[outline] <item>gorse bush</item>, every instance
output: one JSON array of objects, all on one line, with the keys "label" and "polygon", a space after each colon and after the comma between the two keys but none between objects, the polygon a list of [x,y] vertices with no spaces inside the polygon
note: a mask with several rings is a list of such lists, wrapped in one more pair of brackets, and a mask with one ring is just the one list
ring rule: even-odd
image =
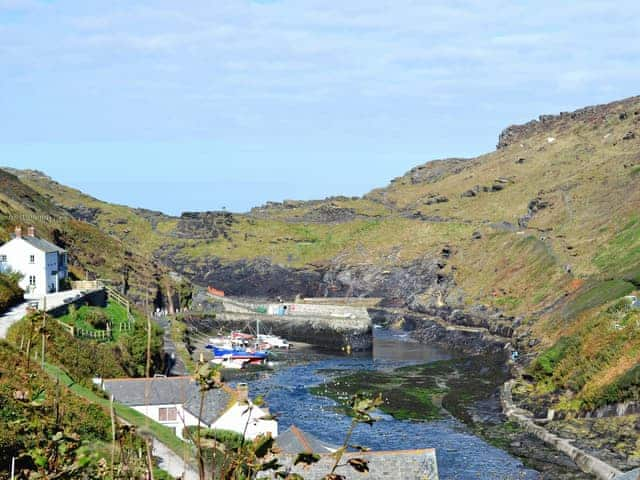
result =
[{"label": "gorse bush", "polygon": [[0,312],[3,312],[23,299],[23,290],[18,286],[19,277],[17,274],[5,273],[0,273]]}]

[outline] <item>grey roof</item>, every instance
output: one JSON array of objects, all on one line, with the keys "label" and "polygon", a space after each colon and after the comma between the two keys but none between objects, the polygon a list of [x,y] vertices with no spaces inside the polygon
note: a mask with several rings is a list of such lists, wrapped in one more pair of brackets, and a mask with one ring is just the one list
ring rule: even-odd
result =
[{"label": "grey roof", "polygon": [[[348,480],[382,480],[395,479],[438,480],[438,473],[435,449],[425,449],[423,450],[411,450],[346,453],[341,460],[341,464],[335,472],[342,475]],[[331,454],[323,454],[318,462],[310,466],[299,465],[292,466],[297,455],[281,454],[277,456],[280,464],[285,466],[292,473],[296,473],[302,476],[307,480],[321,480],[330,472],[336,458]],[[350,458],[361,458],[368,461],[369,473],[359,473],[346,463]],[[261,478],[276,478],[273,472]]]},{"label": "grey roof", "polygon": [[54,252],[61,253],[65,253],[65,250],[50,242],[41,238],[27,235],[20,238],[25,241],[34,247],[38,249],[47,253]]},{"label": "grey roof", "polygon": [[[207,393],[200,418],[205,424],[210,425],[226,411],[235,398],[229,390],[224,388],[219,388],[207,392]],[[190,398],[184,405],[184,408],[197,418],[200,412],[200,398],[199,393]]]},{"label": "grey roof", "polygon": [[[181,405],[192,414],[198,418],[200,403],[200,394],[198,386],[191,377],[158,377],[160,378],[122,379],[110,379],[102,381],[105,390],[113,395],[115,400],[125,405],[133,406],[175,404]],[[209,425],[221,415],[229,406],[234,398],[233,391],[227,387],[210,390],[206,395],[201,420]]]},{"label": "grey roof", "polygon": [[289,429],[279,434],[276,440],[276,445],[280,451],[286,454],[311,453],[330,453],[336,451],[338,447],[325,442],[310,434],[301,430],[293,424]]}]

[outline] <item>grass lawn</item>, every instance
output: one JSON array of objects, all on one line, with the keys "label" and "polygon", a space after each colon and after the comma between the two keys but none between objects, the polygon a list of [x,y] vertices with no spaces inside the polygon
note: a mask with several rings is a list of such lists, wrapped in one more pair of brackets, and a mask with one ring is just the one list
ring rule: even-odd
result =
[{"label": "grass lawn", "polygon": [[95,328],[90,322],[91,317],[102,316],[110,321],[112,332],[113,340],[117,340],[121,334],[128,330],[121,330],[120,325],[128,325],[129,322],[126,309],[116,302],[109,300],[106,307],[83,306],[77,309],[74,316],[69,313],[57,319],[78,329],[93,332],[104,332],[104,330]]}]

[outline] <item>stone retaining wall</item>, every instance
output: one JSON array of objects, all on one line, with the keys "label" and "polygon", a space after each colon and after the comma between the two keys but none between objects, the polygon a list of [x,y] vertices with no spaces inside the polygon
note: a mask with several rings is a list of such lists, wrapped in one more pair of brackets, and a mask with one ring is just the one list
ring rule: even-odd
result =
[{"label": "stone retaining wall", "polygon": [[248,325],[255,330],[256,322],[260,319],[260,329],[266,333],[272,333],[283,337],[291,341],[298,341],[333,350],[345,348],[349,345],[353,351],[371,350],[373,341],[371,320],[367,318],[337,318],[289,315],[279,316],[242,312],[224,312],[217,315],[213,322],[230,329],[242,329]]},{"label": "stone retaining wall", "polygon": [[635,470],[631,472],[624,473],[599,459],[572,445],[571,441],[557,436],[534,422],[528,412],[515,406],[513,400],[511,391],[515,380],[511,380],[504,384],[501,390],[501,402],[504,413],[510,419],[521,425],[524,429],[568,456],[585,472],[594,476],[600,480],[617,480],[638,478],[640,471]]}]

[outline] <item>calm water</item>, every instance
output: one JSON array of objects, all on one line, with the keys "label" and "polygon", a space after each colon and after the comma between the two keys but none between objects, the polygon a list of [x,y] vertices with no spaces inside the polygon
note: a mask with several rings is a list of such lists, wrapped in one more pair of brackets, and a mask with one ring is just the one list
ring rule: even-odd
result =
[{"label": "calm water", "polygon": [[[272,412],[278,414],[281,432],[294,424],[326,441],[337,445],[341,444],[350,423],[350,418],[335,411],[336,403],[329,399],[309,394],[309,387],[325,382],[335,375],[356,370],[386,370],[410,364],[423,363],[450,358],[449,354],[444,350],[412,342],[406,335],[377,330],[373,355],[345,357],[318,355],[311,361],[278,368],[274,371],[261,374],[258,379],[249,381],[252,396],[263,394]],[[399,421],[382,414],[381,419],[372,426],[358,425],[351,443],[365,445],[375,450],[436,448],[441,480],[514,479],[537,479],[539,474],[525,468],[520,461],[471,434],[464,425],[454,419],[426,422]]]}]

